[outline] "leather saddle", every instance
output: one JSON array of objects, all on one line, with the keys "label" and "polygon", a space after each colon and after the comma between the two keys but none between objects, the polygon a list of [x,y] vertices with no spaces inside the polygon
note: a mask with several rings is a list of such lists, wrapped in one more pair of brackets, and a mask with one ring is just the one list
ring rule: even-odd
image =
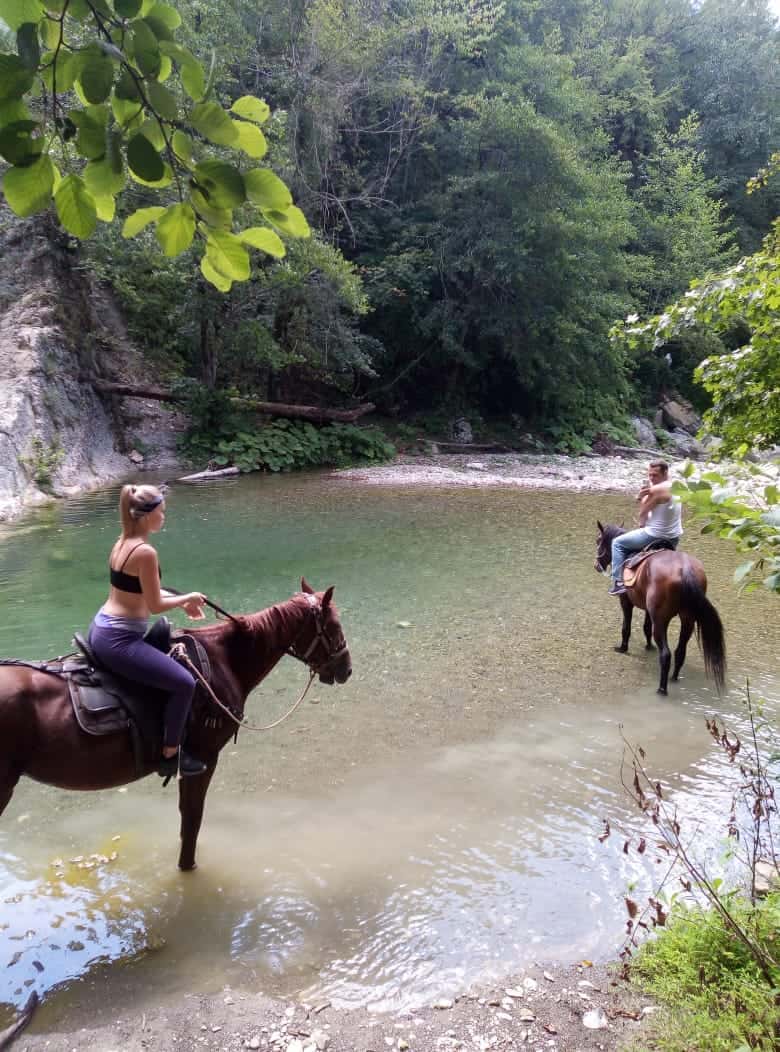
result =
[{"label": "leather saddle", "polygon": [[[84,733],[96,736],[130,732],[138,774],[156,762],[162,749],[165,692],[147,687],[119,676],[102,666],[81,634],[74,633],[74,642],[81,653],[63,660],[61,671],[67,682],[75,718]],[[210,669],[206,653],[194,637],[182,631],[173,632],[171,622],[162,616],[147,631],[143,640],[166,654],[174,643],[183,643],[188,657],[209,681]]]},{"label": "leather saddle", "polygon": [[623,567],[623,584],[630,588],[635,582],[641,566],[651,557],[661,551],[676,550],[678,541],[661,538],[657,538],[643,549],[626,560]]}]

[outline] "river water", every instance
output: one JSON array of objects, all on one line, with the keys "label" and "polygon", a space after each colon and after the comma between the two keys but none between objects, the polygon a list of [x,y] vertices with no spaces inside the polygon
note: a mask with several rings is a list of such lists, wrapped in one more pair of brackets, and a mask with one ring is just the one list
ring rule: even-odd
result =
[{"label": "river water", "polygon": [[[254,476],[197,487],[173,486],[159,548],[165,582],[181,589],[200,588],[232,611],[255,611],[291,595],[303,573],[317,589],[332,583],[353,656],[354,676],[344,687],[318,687],[291,720],[264,736],[245,732],[225,750],[209,795],[196,873],[177,872],[178,817],[174,785],[164,791],[156,778],[105,793],[71,794],[23,780],[0,822],[0,1026],[33,987],[46,996],[40,1025],[69,1027],[111,1018],[121,997],[140,1006],[183,991],[215,992],[228,985],[380,1009],[411,1007],[517,971],[530,962],[609,958],[621,945],[626,887],[636,880],[635,899],[652,888],[655,853],[624,855],[622,835],[598,842],[603,817],[628,832],[647,832],[620,787],[621,735],[645,748],[650,768],[668,787],[699,850],[717,867],[735,776],[707,735],[703,719],[716,713],[743,729],[745,678],[775,713],[780,703],[778,600],[761,594],[739,599],[730,579],[738,558],[727,544],[690,530],[686,546],[703,558],[727,634],[730,688],[721,699],[706,678],[694,642],[681,682],[658,698],[656,655],[645,653],[638,618],[630,655],[618,655],[620,609],[592,568],[596,518],[616,522],[632,511],[628,496],[496,489],[377,488],[327,475]],[[116,535],[114,489],[38,512],[0,537],[0,581],[4,598],[0,654],[37,659],[68,651],[73,630],[85,627],[106,593],[106,556]],[[247,714],[263,722],[285,712],[306,678],[297,662],[284,661],[252,697]]]}]

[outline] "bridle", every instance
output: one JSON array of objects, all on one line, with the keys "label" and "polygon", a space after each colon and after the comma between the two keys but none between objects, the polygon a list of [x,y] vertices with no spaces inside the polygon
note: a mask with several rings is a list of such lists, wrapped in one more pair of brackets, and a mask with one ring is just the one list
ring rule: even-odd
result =
[{"label": "bridle", "polygon": [[[349,649],[342,633],[339,639],[334,641],[328,634],[325,628],[325,613],[321,604],[315,595],[307,593],[301,593],[314,615],[314,635],[305,650],[301,650],[298,640],[307,626],[305,624],[299,634],[287,650],[288,654],[305,664],[310,670],[315,675],[342,656]],[[325,653],[322,660],[316,662],[312,659],[319,645]]]}]

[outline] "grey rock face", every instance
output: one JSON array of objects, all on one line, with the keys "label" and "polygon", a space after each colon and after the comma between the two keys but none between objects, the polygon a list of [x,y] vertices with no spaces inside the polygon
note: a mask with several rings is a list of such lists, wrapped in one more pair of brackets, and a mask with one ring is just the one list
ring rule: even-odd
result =
[{"label": "grey rock face", "polygon": [[658,444],[655,434],[654,426],[648,419],[640,417],[632,417],[631,424],[639,445],[648,448],[657,448]]},{"label": "grey rock face", "polygon": [[702,424],[701,418],[689,404],[681,401],[671,399],[664,402],[661,408],[662,417],[666,426],[673,431],[682,430],[692,435],[696,435]]}]

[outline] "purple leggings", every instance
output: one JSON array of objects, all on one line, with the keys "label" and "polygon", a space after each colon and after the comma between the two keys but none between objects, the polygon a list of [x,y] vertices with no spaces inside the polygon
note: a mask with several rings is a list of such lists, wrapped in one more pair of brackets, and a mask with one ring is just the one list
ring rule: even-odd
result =
[{"label": "purple leggings", "polygon": [[89,643],[98,661],[111,671],[127,679],[169,693],[165,709],[164,743],[166,748],[180,745],[196,684],[193,676],[173,659],[145,642],[142,637],[146,627],[146,621],[111,617],[101,611],[96,616],[89,630]]}]

